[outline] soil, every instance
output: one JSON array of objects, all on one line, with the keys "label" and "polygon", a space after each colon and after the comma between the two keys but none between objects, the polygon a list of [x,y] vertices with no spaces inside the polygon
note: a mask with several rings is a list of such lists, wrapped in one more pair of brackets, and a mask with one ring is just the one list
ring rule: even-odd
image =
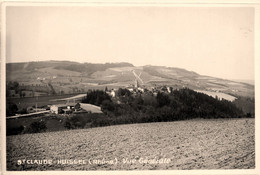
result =
[{"label": "soil", "polygon": [[123,125],[95,128],[76,130],[9,136],[7,138],[7,170],[110,170],[175,170],[208,169],[251,169],[255,168],[255,119],[224,119],[202,120],[193,120],[173,122],[152,123]]}]

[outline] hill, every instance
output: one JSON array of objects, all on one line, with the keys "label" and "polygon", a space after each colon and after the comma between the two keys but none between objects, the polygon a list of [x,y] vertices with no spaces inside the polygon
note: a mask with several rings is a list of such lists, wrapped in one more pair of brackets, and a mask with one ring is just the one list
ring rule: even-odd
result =
[{"label": "hill", "polygon": [[6,63],[7,82],[16,81],[23,86],[47,86],[46,91],[47,93],[51,91],[56,91],[56,93],[76,93],[85,92],[89,89],[103,89],[108,86],[108,89],[133,86],[137,80],[141,87],[148,89],[157,86],[171,86],[173,89],[186,87],[195,90],[199,90],[205,93],[210,92],[222,93],[236,97],[241,96],[253,98],[254,96],[254,85],[246,83],[200,75],[194,72],[183,69],[170,67],[156,66],[147,65],[147,66],[136,67],[129,63],[109,63],[101,64],[81,63],[65,61],[45,61],[41,62],[13,63]]}]

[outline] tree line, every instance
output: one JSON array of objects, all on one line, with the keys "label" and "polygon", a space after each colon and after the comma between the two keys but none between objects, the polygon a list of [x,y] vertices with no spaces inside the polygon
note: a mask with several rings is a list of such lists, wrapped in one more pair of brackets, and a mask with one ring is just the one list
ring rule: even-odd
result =
[{"label": "tree line", "polygon": [[76,123],[80,124],[80,128],[87,126],[90,127],[104,126],[120,124],[155,122],[162,122],[183,120],[199,118],[209,119],[224,118],[230,118],[253,117],[248,115],[247,115],[233,103],[224,99],[214,98],[205,94],[197,92],[187,88],[185,88],[178,90],[174,90],[170,93],[162,92],[158,92],[156,96],[152,92],[142,93],[132,93],[127,89],[120,88],[117,92],[117,97],[112,99],[110,96],[103,91],[99,90],[95,90],[88,92],[86,98],[82,100],[82,103],[88,103],[100,106],[104,114],[93,117],[88,117],[84,120],[84,114],[78,114],[73,116],[67,123],[68,129],[77,128]]}]

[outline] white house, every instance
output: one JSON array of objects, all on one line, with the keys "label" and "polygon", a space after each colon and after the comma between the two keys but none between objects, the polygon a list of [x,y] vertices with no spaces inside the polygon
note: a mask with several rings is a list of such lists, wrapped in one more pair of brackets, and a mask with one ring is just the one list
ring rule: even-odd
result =
[{"label": "white house", "polygon": [[77,103],[69,103],[65,104],[60,104],[52,105],[50,108],[50,110],[52,113],[59,114],[70,111],[76,104]]}]

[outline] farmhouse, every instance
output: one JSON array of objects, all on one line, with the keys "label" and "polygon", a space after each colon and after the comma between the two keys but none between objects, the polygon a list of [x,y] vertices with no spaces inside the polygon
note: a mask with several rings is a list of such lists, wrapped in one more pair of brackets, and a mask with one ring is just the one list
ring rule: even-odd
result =
[{"label": "farmhouse", "polygon": [[50,108],[50,110],[51,112],[56,114],[67,113],[71,112],[71,108],[72,110],[76,104],[77,103],[68,103],[66,104],[60,104],[52,105]]},{"label": "farmhouse", "polygon": [[92,113],[102,113],[101,108],[101,107],[90,104],[80,103],[68,103],[64,104],[59,104],[53,105],[50,107],[50,111],[53,113],[58,114],[63,114],[63,113],[67,114],[71,113],[76,110],[81,108],[82,110]]}]

